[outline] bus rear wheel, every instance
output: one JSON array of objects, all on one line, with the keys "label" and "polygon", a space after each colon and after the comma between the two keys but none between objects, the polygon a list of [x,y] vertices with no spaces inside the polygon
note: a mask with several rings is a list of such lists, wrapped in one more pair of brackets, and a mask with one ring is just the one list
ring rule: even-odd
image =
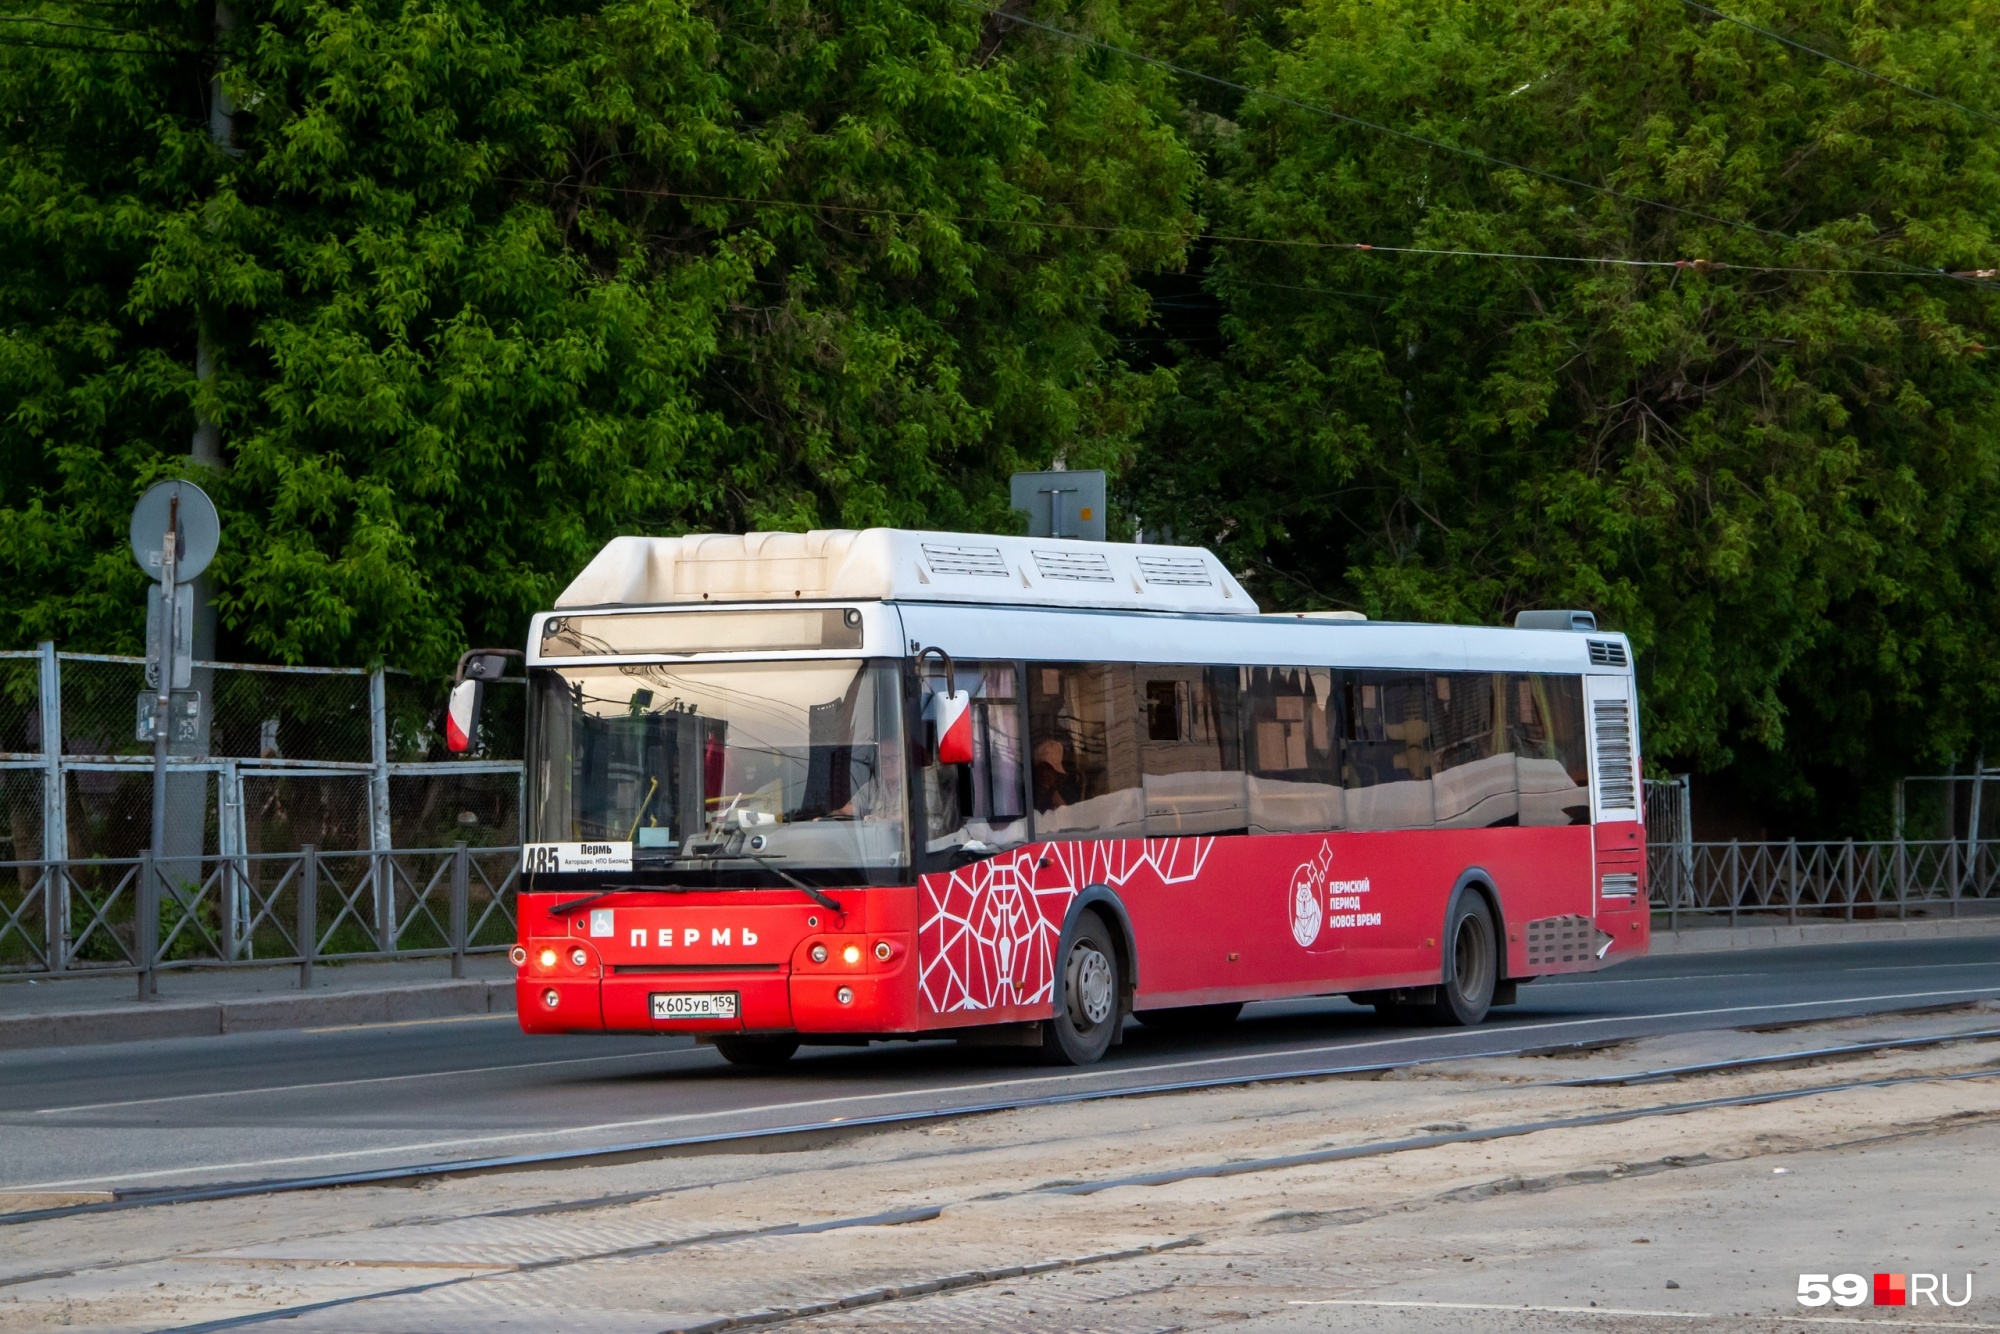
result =
[{"label": "bus rear wheel", "polygon": [[1121,978],[1110,932],[1099,915],[1088,911],[1081,918],[1056,978],[1055,1015],[1044,1023],[1042,1058],[1052,1064],[1087,1065],[1103,1058],[1120,1024]]},{"label": "bus rear wheel", "polygon": [[754,1036],[716,1038],[714,1044],[717,1052],[728,1062],[734,1065],[758,1068],[779,1067],[790,1060],[801,1044],[796,1037]]},{"label": "bus rear wheel", "polygon": [[1498,983],[1499,955],[1494,920],[1483,896],[1472,890],[1458,895],[1446,922],[1444,974],[1427,1017],[1437,1024],[1471,1026],[1483,1021],[1492,1003]]},{"label": "bus rear wheel", "polygon": [[1243,1007],[1241,1002],[1159,1009],[1139,1012],[1135,1016],[1147,1027],[1173,1033],[1207,1032],[1223,1028],[1235,1022]]}]

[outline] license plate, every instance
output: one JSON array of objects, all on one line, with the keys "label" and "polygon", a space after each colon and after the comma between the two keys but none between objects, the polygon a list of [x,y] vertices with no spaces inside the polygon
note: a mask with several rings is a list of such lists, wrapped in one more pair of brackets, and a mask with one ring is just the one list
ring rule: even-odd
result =
[{"label": "license plate", "polygon": [[687,1019],[733,1019],[738,1017],[739,997],[736,992],[707,992],[703,993],[653,993],[650,997],[652,1017],[656,1020]]}]

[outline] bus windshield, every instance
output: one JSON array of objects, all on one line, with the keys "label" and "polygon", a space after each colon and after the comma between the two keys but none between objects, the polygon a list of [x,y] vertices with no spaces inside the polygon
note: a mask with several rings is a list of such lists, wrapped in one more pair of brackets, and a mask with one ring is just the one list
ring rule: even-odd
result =
[{"label": "bus windshield", "polygon": [[698,868],[722,859],[749,868],[763,861],[787,871],[883,868],[908,865],[902,717],[896,668],[888,663],[836,660],[710,664],[632,663],[533,669],[528,765],[530,841],[620,841],[633,843],[635,868]]}]

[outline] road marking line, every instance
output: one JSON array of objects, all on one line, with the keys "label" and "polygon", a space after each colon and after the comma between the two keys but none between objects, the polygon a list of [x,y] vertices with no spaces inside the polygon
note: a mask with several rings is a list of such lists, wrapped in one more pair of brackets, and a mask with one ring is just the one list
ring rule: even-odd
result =
[{"label": "road marking line", "polygon": [[[361,1023],[307,1028],[295,1031],[313,1035],[365,1030],[389,1029],[417,1026],[451,1024],[473,1022],[516,1021],[517,1015],[511,1011],[502,1013],[476,1014],[372,1023]],[[282,1032],[286,1030],[260,1030],[265,1033]]]},{"label": "road marking line", "polygon": [[34,1115],[49,1115],[167,1103],[224,1098],[264,1093],[280,1093],[472,1074],[657,1057],[677,1050],[656,1051],[478,1067],[294,1084],[215,1091],[35,1109]]},{"label": "road marking line", "polygon": [[[1651,983],[1755,977],[1769,977],[1770,973],[1752,972],[1689,974],[1655,977],[1620,977],[1606,978],[1594,973],[1558,975],[1540,980],[1544,986],[1563,985],[1611,986],[1620,985],[1639,985]],[[1955,968],[1993,968],[1995,963],[1989,960],[1949,964],[1918,964],[1869,966],[1826,970],[1830,973],[1889,971],[1906,971],[1926,973]]]},{"label": "road marking line", "polygon": [[[233,1171],[532,1140],[562,1138],[729,1117],[899,1098],[913,1099],[952,1094],[1151,1073],[1159,1071],[1397,1045],[1442,1041],[1467,1036],[1463,1030],[1449,1033],[1422,1034],[1270,1052],[1250,1053],[1150,1065],[1123,1066],[1071,1074],[840,1096],[511,1133],[429,1141],[393,1146],[220,1163],[203,1163],[145,1171],[8,1186],[12,1190],[46,1190],[155,1179],[199,1172]],[[1773,1012],[1838,1005],[1992,995],[1996,987],[1856,997],[1841,997],[1787,1003],[1699,1009],[1651,1015],[1610,1016],[1509,1026],[1492,1030],[1496,1036],[1633,1021]],[[1285,1076],[1282,1070],[1271,1072],[1274,1079]]]}]

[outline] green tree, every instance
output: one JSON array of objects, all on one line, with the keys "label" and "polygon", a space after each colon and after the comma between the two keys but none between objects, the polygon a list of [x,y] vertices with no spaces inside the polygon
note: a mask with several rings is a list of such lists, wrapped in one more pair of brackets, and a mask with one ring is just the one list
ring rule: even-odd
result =
[{"label": "green tree", "polygon": [[[228,466],[205,479],[223,508],[226,540],[213,568],[226,652],[287,661],[396,663],[435,670],[467,642],[509,642],[607,537],[619,532],[870,524],[1005,526],[1004,475],[1062,452],[1078,464],[1123,459],[1167,376],[1122,367],[1111,328],[1145,318],[1138,277],[1180,259],[1197,171],[1156,74],[994,26],[951,0],[740,3],[736,0],[243,0],[218,43],[209,0],[44,0],[0,37],[0,557],[16,574],[0,597],[19,640],[135,650],[144,599],[121,536],[131,501],[154,477],[183,471],[197,409],[219,424]],[[234,152],[210,142],[208,76],[220,50],[220,87],[236,107]],[[215,373],[196,377],[197,337],[206,332]]]},{"label": "green tree", "polygon": [[[1977,0],[1913,7],[1835,0],[1744,0],[1740,14],[1985,114],[1916,96],[1681,5],[1620,0],[1312,0],[1295,10],[1250,9],[1220,38],[1213,13],[1160,5],[1134,17],[1153,51],[1289,100],[1187,82],[1192,133],[1211,165],[1204,203],[1214,231],[1204,275],[1218,341],[1185,343],[1178,398],[1164,409],[1131,481],[1131,502],[1149,521],[1222,546],[1279,606],[1356,605],[1373,615],[1497,622],[1526,605],[1591,607],[1638,646],[1653,761],[1730,775],[1803,827],[1882,823],[1888,775],[1999,749],[2000,381],[1994,363],[1996,284],[1936,273],[1993,267],[2000,210],[2000,72],[1992,4]],[[1391,247],[1588,258],[1600,263],[1390,252]],[[1434,141],[1433,147],[1313,111],[1325,108]]]}]

